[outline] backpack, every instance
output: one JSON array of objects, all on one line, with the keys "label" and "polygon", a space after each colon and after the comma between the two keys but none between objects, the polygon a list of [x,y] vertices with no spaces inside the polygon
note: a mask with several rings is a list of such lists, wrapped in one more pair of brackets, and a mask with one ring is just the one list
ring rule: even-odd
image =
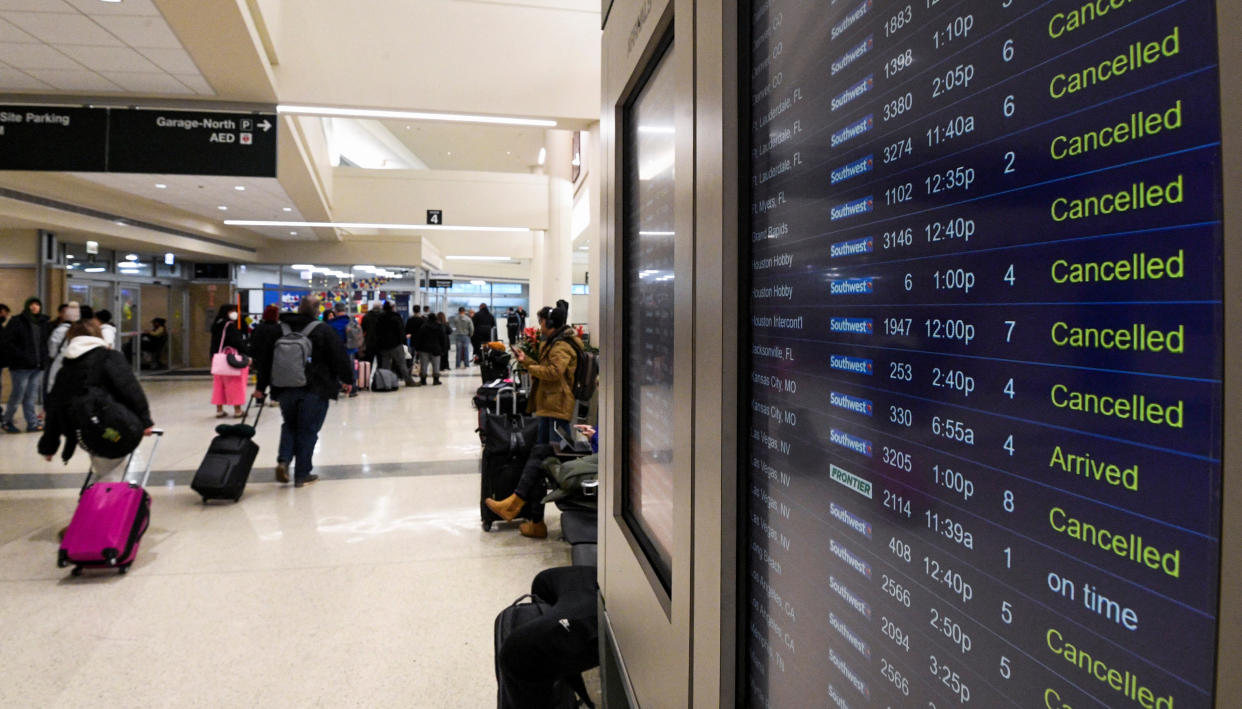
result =
[{"label": "backpack", "polygon": [[588,352],[582,349],[571,336],[564,338],[576,352],[577,360],[572,387],[573,395],[577,401],[590,401],[596,392],[599,371],[598,353]]},{"label": "backpack", "polygon": [[313,320],[300,331],[294,331],[285,323],[280,324],[283,334],[276,342],[272,359],[271,376],[271,384],[276,387],[285,388],[297,388],[307,386],[306,367],[311,360],[313,347],[308,335],[321,321]]},{"label": "backpack", "polygon": [[350,316],[346,326],[345,333],[345,345],[347,349],[355,350],[361,348],[364,343],[364,333],[358,321]]},{"label": "backpack", "polygon": [[134,412],[116,400],[105,386],[88,385],[70,400],[69,407],[77,428],[78,440],[81,446],[91,454],[106,458],[122,458],[134,451],[142,440],[144,428],[142,422]]}]

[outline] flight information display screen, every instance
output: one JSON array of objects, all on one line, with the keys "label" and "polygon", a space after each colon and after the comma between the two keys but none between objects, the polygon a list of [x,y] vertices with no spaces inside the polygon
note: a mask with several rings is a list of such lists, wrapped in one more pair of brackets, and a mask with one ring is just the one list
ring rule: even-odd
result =
[{"label": "flight information display screen", "polygon": [[749,312],[745,577],[746,705],[767,707],[1195,708],[1212,706],[1217,632],[1222,442],[1222,238],[1220,118],[1215,5],[1205,0],[896,0],[756,0],[749,8]]}]

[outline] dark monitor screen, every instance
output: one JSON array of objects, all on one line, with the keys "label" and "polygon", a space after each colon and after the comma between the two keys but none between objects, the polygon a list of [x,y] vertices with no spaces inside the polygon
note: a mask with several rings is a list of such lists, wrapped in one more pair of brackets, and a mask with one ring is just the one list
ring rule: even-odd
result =
[{"label": "dark monitor screen", "polygon": [[674,471],[677,447],[674,438],[674,290],[675,86],[667,48],[653,62],[644,82],[624,111],[623,136],[623,342],[622,512],[666,590],[671,587]]},{"label": "dark monitor screen", "polygon": [[1160,3],[998,0],[914,0],[910,2],[762,0],[749,6],[748,129],[749,447],[745,461],[745,690],[748,705],[778,707],[1210,707],[1214,692],[1221,516],[1223,290],[1220,109],[1215,3],[1205,0]]}]

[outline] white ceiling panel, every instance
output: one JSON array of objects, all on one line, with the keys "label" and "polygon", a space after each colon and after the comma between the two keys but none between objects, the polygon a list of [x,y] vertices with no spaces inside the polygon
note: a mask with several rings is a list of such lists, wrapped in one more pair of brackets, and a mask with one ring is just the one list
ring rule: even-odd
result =
[{"label": "white ceiling panel", "polygon": [[130,46],[137,48],[155,48],[178,49],[182,47],[180,41],[162,17],[118,16],[94,16],[95,21]]},{"label": "white ceiling panel", "polygon": [[160,12],[150,0],[124,0],[120,2],[100,2],[100,0],[65,0],[71,5],[85,13],[93,16],[120,15],[131,15],[160,16]]},{"label": "white ceiling panel", "polygon": [[44,69],[40,70],[29,70],[27,73],[59,90],[66,91],[119,91],[120,87],[96,73],[84,70],[59,70]]},{"label": "white ceiling panel", "polygon": [[197,74],[188,75],[184,74],[176,74],[175,77],[181,82],[199,94],[208,96],[215,95],[215,92],[207,81],[201,75]]},{"label": "white ceiling panel", "polygon": [[[213,221],[237,219],[300,221],[304,218],[295,207],[278,179],[205,176],[129,174],[108,173],[72,173],[77,177],[143,198],[153,200]],[[295,241],[316,239],[312,229],[291,227],[250,228],[249,230],[270,238]],[[219,206],[227,206],[228,210],[220,210]],[[238,185],[246,189],[237,190]],[[297,230],[297,235],[289,234]]]},{"label": "white ceiling panel", "polygon": [[129,47],[115,47],[68,45],[61,48],[63,52],[92,70],[103,73],[112,72],[160,72],[159,68],[145,57]]},{"label": "white ceiling panel", "polygon": [[195,94],[192,89],[184,85],[172,76],[162,72],[153,73],[147,72],[102,72],[103,76],[128,91],[138,93],[171,94]]},{"label": "white ceiling panel", "polygon": [[39,40],[8,22],[0,19],[0,42],[9,43],[38,43]]},{"label": "white ceiling panel", "polygon": [[70,6],[61,0],[0,0],[0,10],[24,11],[37,12],[73,12],[74,8]]},{"label": "white ceiling panel", "polygon": [[0,60],[12,67],[24,70],[39,69],[84,70],[83,66],[54,48],[44,44],[34,44],[0,43]]},{"label": "white ceiling panel", "polygon": [[53,88],[50,85],[40,81],[26,74],[0,64],[0,85],[20,90],[41,90]]},{"label": "white ceiling panel", "polygon": [[172,74],[198,74],[198,69],[193,60],[185,50],[180,48],[172,49],[146,48],[139,50],[145,57],[165,71]]},{"label": "white ceiling panel", "polygon": [[4,14],[4,18],[41,40],[50,44],[73,45],[121,46],[122,42],[88,17],[79,13],[50,13],[10,12]]}]

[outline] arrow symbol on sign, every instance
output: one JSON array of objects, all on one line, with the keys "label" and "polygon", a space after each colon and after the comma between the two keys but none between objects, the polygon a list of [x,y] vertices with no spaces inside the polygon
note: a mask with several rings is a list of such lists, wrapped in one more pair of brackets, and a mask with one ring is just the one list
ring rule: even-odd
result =
[{"label": "arrow symbol on sign", "polygon": [[261,128],[265,133],[269,131],[272,125],[268,120],[264,119],[264,120],[256,125]]}]

